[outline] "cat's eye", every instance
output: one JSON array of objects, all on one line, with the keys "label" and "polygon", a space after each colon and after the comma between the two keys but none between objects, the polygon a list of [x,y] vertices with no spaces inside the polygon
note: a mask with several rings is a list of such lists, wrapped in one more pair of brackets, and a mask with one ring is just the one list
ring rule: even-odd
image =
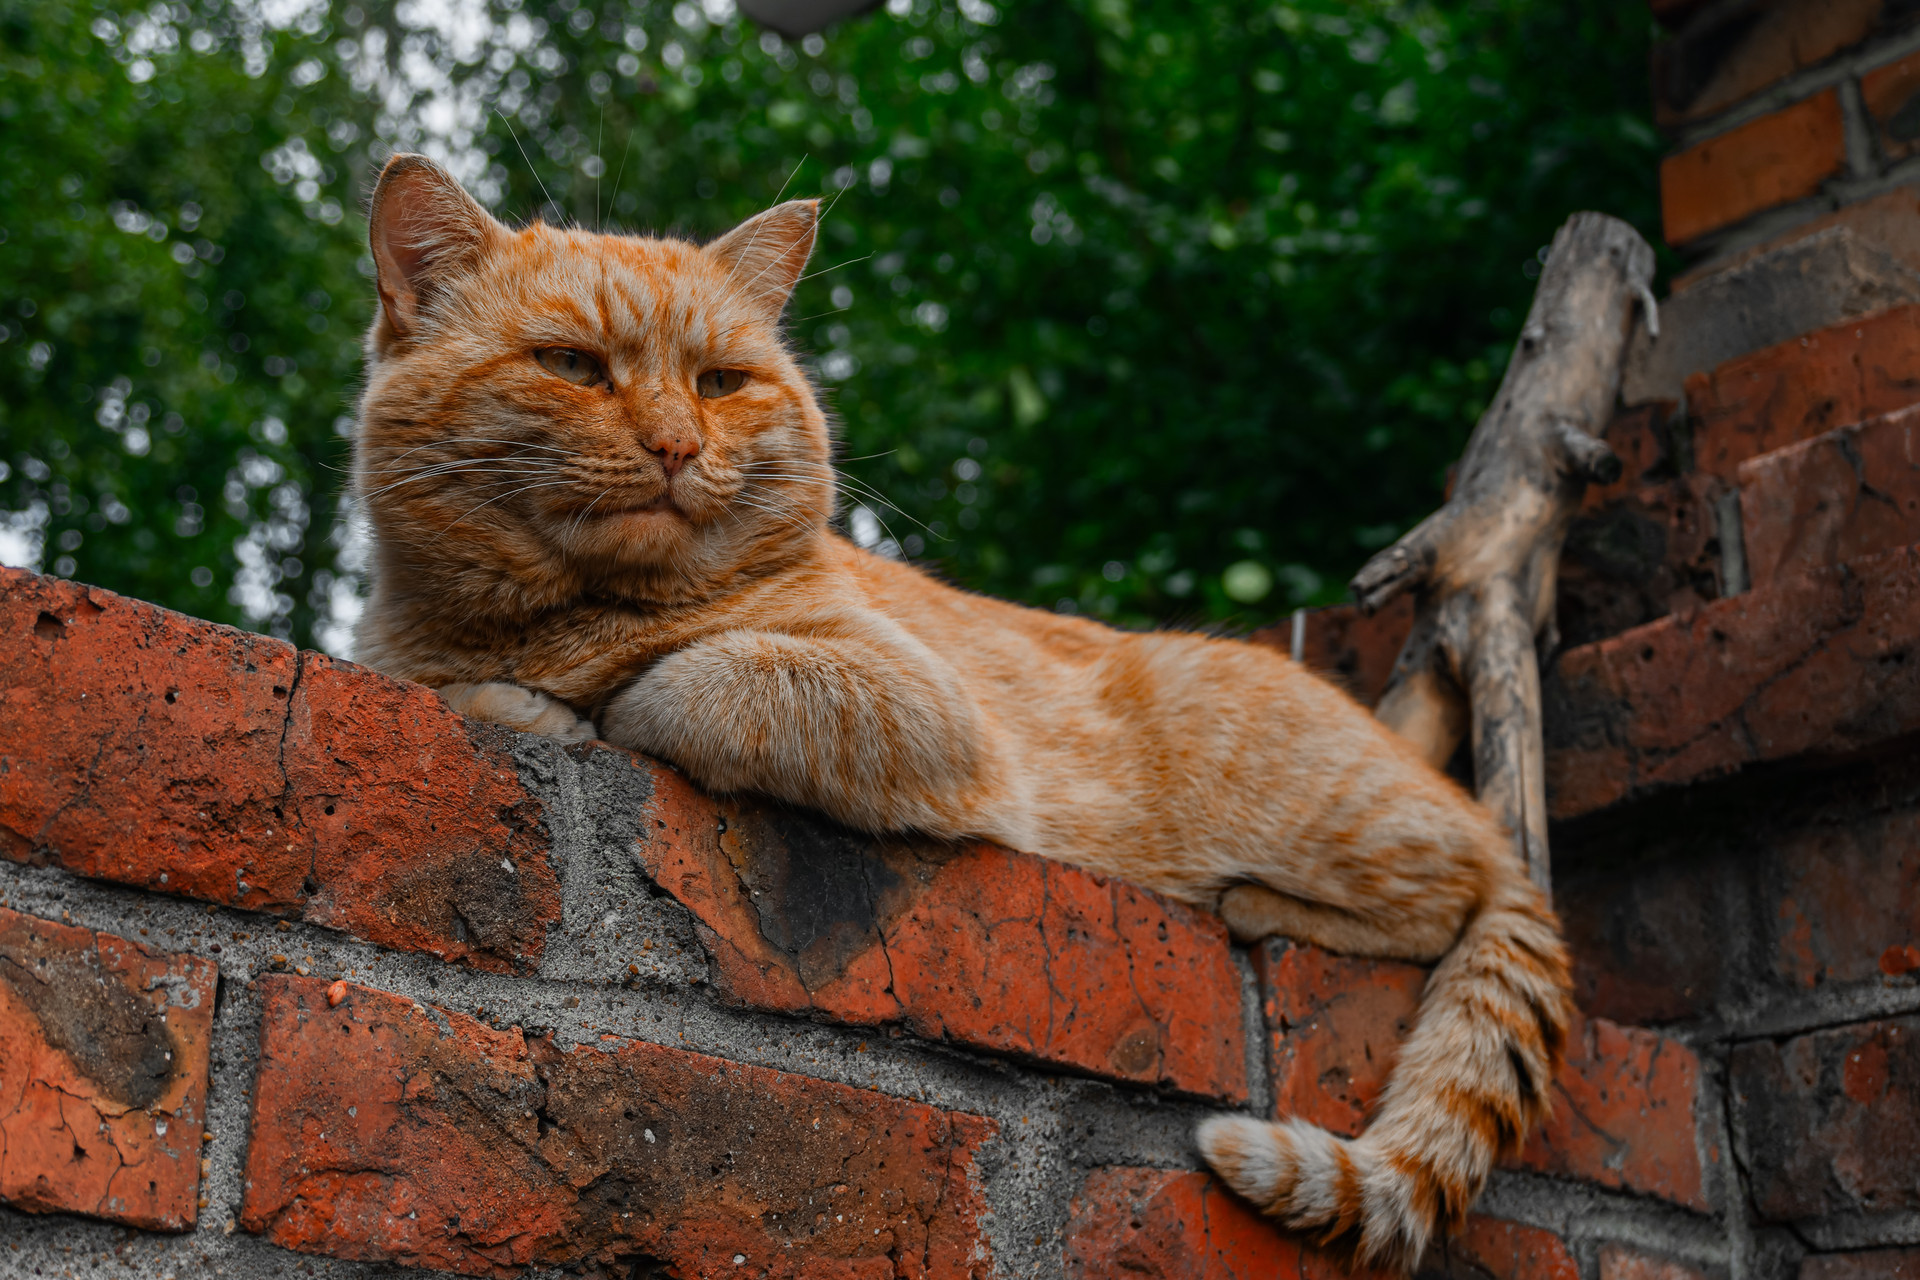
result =
[{"label": "cat's eye", "polygon": [[738,390],[747,382],[748,376],[745,372],[729,369],[708,370],[699,375],[696,385],[701,398],[717,398],[729,395]]},{"label": "cat's eye", "polygon": [[592,356],[573,348],[555,347],[539,349],[534,354],[539,364],[550,373],[572,383],[588,387],[606,385],[608,380],[599,362]]}]

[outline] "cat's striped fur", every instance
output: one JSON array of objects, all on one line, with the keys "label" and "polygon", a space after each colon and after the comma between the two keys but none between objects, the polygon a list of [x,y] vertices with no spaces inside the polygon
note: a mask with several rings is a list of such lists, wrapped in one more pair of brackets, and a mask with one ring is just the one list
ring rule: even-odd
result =
[{"label": "cat's striped fur", "polygon": [[715,791],[753,790],[817,808],[856,828],[982,837],[1126,878],[1224,912],[1240,936],[1279,932],[1344,951],[1441,961],[1370,1129],[1349,1142],[1302,1123],[1218,1117],[1198,1133],[1204,1157],[1234,1188],[1285,1223],[1354,1240],[1366,1258],[1413,1266],[1435,1227],[1459,1221],[1497,1160],[1540,1118],[1569,1015],[1567,964],[1552,914],[1487,813],[1343,694],[1271,649],[1185,633],[1134,634],[968,594],[852,545],[828,527],[837,500],[828,424],[781,334],[781,310],[813,247],[815,204],[784,203],[710,245],[497,223],[426,159],[401,156],[388,163],[372,202],[372,241],[383,305],[369,340],[369,372],[356,451],[356,488],[376,535],[372,600],[356,634],[359,657],[384,671],[435,685],[462,710],[535,731],[605,738],[668,758]]}]

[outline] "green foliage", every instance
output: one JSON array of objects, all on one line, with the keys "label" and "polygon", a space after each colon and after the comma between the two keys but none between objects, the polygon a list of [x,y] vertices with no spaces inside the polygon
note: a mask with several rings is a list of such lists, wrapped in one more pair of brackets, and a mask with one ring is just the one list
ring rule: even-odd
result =
[{"label": "green foliage", "polygon": [[425,149],[449,162],[501,215],[710,236],[786,192],[831,199],[814,268],[789,313],[844,434],[851,531],[982,590],[1121,620],[1259,623],[1294,605],[1337,599],[1351,570],[1437,502],[1445,469],[1493,392],[1538,271],[1535,252],[1571,211],[1598,207],[1653,229],[1656,140],[1643,110],[1647,17],[1642,1],[1482,0],[1424,6],[1350,0],[1192,5],[1165,0],[906,0],[795,46],[731,16],[728,1],[401,5],[392,11],[314,4],[273,30],[240,4],[128,12],[0,0],[6,38],[0,64],[1,447],[16,555],[44,511],[49,566],[192,611],[310,636],[345,609],[357,566],[330,541],[356,357],[351,340],[368,315],[356,193],[388,149]]}]

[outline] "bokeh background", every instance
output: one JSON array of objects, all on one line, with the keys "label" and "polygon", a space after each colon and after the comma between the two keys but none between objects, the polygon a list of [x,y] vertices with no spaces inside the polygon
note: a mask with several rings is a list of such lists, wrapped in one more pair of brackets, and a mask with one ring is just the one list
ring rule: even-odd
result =
[{"label": "bokeh background", "polygon": [[1130,625],[1258,626],[1297,606],[1341,599],[1348,574],[1439,502],[1445,472],[1497,385],[1553,230],[1575,209],[1604,209],[1656,236],[1658,152],[1645,92],[1650,23],[1644,0],[1289,0],[895,0],[821,34],[791,41],[751,24],[726,0],[200,0],[139,6],[0,0],[0,558],[345,654],[366,560],[344,485],[371,288],[363,209],[372,174],[393,150],[422,150],[446,163],[501,217],[707,238],[787,193],[831,199],[813,271],[791,306],[791,332],[841,430],[848,534],[974,588]]}]

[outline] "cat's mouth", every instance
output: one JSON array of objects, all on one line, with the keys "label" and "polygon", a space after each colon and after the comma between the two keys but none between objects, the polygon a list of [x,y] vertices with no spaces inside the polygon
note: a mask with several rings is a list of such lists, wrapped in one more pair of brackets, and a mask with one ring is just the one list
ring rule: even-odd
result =
[{"label": "cat's mouth", "polygon": [[602,518],[616,518],[668,514],[684,517],[685,513],[674,501],[670,493],[665,491],[648,501],[610,507],[602,513]]}]

